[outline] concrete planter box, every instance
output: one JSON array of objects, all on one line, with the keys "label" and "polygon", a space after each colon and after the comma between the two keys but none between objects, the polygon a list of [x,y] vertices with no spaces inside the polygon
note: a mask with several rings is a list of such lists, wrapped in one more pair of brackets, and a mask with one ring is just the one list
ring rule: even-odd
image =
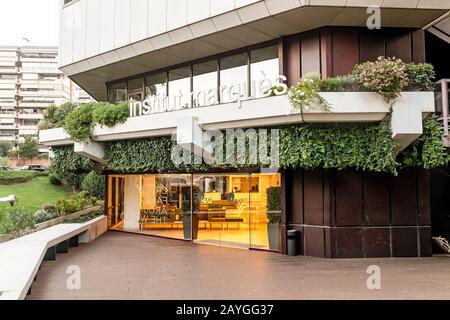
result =
[{"label": "concrete planter box", "polygon": [[94,207],[88,208],[81,211],[77,212],[57,218],[52,220],[46,221],[42,223],[37,224],[35,230],[38,231],[57,225],[65,222],[66,220],[77,219],[84,215],[90,214],[91,213],[102,209],[102,207],[100,206],[96,206]]},{"label": "concrete planter box", "polygon": [[88,225],[89,227],[87,232],[79,236],[79,242],[82,243],[87,243],[95,240],[105,233],[107,232],[107,216],[101,216],[85,223],[85,225]]},{"label": "concrete planter box", "polygon": [[[77,219],[83,216],[102,209],[102,207],[100,206],[96,206],[94,207],[88,208],[81,211],[77,212],[64,216],[41,223],[37,224],[35,228],[34,232],[40,231],[65,222],[66,220]],[[10,235],[0,235],[0,243],[3,243],[14,239],[14,237]],[[106,226],[106,221],[105,224]]]},{"label": "concrete planter box", "polygon": [[14,238],[10,235],[0,235],[0,243],[3,243],[11,240]]},{"label": "concrete planter box", "polygon": [[[314,123],[342,123],[375,122],[383,120],[389,113],[392,106],[392,128],[394,140],[399,143],[399,150],[404,149],[423,133],[422,122],[423,118],[435,111],[434,92],[402,92],[400,97],[391,104],[386,103],[381,96],[373,92],[323,92],[319,94],[330,103],[332,110],[328,112],[317,106],[313,105],[302,113],[292,111],[291,104],[287,95],[270,97],[243,101],[240,106],[236,103],[228,103],[205,107],[188,109],[134,117],[129,118],[125,123],[117,125],[111,128],[96,126],[93,131],[94,142],[100,142],[170,135],[175,131],[183,131],[179,124],[178,119],[195,117],[203,130],[220,130],[239,127],[243,128],[286,125],[305,122]],[[40,142],[47,146],[66,145],[73,144],[66,132],[61,128],[40,131]],[[102,144],[93,144],[90,148],[77,146],[84,152],[88,153],[93,150],[91,159],[98,158],[102,151]]]}]

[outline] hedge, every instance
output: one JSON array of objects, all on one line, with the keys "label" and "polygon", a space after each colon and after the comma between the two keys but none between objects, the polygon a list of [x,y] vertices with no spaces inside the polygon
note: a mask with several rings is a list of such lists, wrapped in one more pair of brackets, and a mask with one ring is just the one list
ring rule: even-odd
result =
[{"label": "hedge", "polygon": [[35,171],[0,171],[0,184],[5,185],[9,185],[23,183],[27,182],[36,177],[40,174],[39,173]]}]

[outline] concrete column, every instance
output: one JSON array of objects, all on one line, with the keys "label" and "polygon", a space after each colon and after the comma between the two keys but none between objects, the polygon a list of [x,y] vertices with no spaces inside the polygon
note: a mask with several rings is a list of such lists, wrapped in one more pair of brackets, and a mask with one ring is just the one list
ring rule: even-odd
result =
[{"label": "concrete column", "polygon": [[124,202],[124,229],[139,230],[140,208],[140,176],[126,176],[125,179]]}]

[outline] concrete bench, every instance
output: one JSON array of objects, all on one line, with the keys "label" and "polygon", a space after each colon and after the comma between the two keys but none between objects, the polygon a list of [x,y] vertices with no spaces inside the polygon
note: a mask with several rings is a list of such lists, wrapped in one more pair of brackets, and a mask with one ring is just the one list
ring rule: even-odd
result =
[{"label": "concrete bench", "polygon": [[43,260],[55,260],[57,253],[67,253],[70,246],[78,246],[78,243],[87,243],[95,239],[107,231],[107,220],[106,216],[101,216],[91,221],[81,224],[61,224],[0,244],[0,300],[23,300],[29,291]]}]

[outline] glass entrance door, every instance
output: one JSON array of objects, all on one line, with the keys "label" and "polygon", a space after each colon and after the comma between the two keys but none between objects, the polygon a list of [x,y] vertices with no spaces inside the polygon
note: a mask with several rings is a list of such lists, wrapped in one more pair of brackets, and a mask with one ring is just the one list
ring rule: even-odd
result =
[{"label": "glass entrance door", "polygon": [[124,216],[124,178],[116,176],[109,176],[108,179],[108,194],[110,195],[108,198],[108,228],[115,228],[119,227],[123,224]]}]

